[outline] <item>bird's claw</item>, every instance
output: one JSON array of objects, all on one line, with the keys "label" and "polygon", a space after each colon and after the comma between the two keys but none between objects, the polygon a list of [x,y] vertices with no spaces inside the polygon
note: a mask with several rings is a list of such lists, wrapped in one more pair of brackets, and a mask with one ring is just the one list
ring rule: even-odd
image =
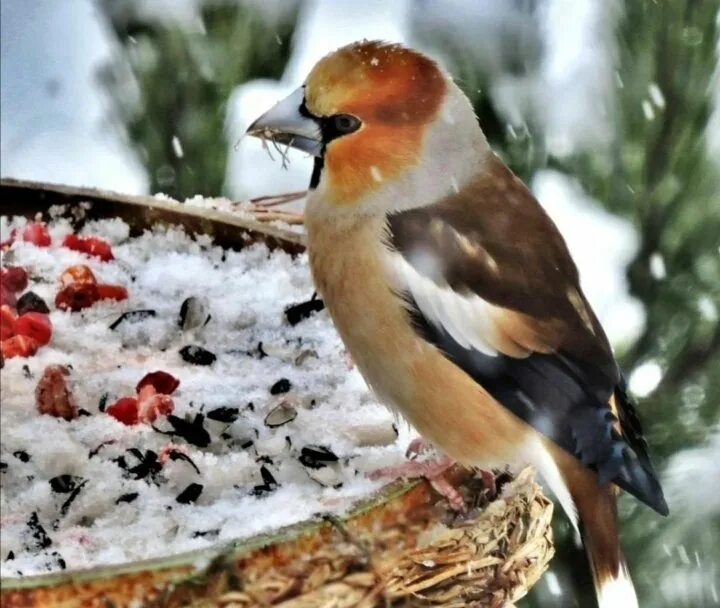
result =
[{"label": "bird's claw", "polygon": [[411,460],[401,465],[380,468],[369,473],[368,477],[373,480],[385,478],[407,478],[421,477],[427,479],[433,489],[447,500],[451,508],[455,511],[463,513],[467,511],[467,507],[461,494],[445,477],[446,471],[455,464],[454,460],[446,456],[441,456],[428,460]]}]

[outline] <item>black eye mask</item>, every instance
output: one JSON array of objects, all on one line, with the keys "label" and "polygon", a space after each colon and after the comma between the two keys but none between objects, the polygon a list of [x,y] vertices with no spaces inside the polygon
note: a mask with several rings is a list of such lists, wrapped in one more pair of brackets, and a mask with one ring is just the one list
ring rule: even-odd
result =
[{"label": "black eye mask", "polygon": [[307,108],[305,98],[299,108],[299,112],[302,116],[315,120],[320,126],[323,147],[321,155],[315,157],[309,188],[314,189],[318,186],[324,164],[324,153],[326,145],[333,140],[356,131],[362,126],[362,122],[356,117],[352,115],[343,113],[325,117],[314,116]]},{"label": "black eye mask", "polygon": [[356,117],[350,114],[341,113],[330,116],[317,116],[311,113],[307,108],[304,98],[298,110],[302,116],[315,120],[320,126],[322,137],[322,141],[324,145],[333,140],[356,131],[362,126],[362,122]]}]

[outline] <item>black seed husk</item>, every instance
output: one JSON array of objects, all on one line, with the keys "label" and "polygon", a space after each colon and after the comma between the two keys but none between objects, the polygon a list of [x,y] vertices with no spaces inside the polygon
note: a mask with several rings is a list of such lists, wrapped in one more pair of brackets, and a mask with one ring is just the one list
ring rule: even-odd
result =
[{"label": "black seed husk", "polygon": [[52,478],[49,481],[51,488],[53,492],[62,494],[67,493],[71,493],[77,486],[78,482],[82,481],[82,478],[67,474],[63,474]]},{"label": "black seed husk", "polygon": [[275,382],[270,389],[270,393],[273,395],[284,394],[290,391],[292,386],[290,381],[286,378],[282,378]]},{"label": "black seed husk", "polygon": [[108,445],[112,445],[116,441],[111,439],[103,442],[96,447],[91,450],[88,454],[88,459],[90,459],[97,455],[102,448]]},{"label": "black seed husk", "polygon": [[163,431],[153,426],[152,428],[158,432],[168,435],[176,435],[184,438],[187,442],[200,447],[206,447],[210,444],[211,438],[204,426],[204,415],[197,413],[191,423],[170,413],[167,417],[168,422],[172,425],[174,431]]},{"label": "black seed husk", "polygon": [[36,312],[45,314],[49,314],[50,311],[47,305],[43,299],[32,291],[28,291],[21,296],[17,301],[16,306],[17,314],[21,315],[27,312]]},{"label": "black seed husk", "polygon": [[213,364],[217,358],[215,354],[197,345],[188,345],[180,349],[179,354],[185,362],[195,365],[208,366]]},{"label": "black seed husk", "polygon": [[204,487],[202,484],[190,483],[176,498],[177,503],[185,504],[194,503],[198,499],[202,492]]},{"label": "black seed husk", "polygon": [[207,418],[220,422],[231,423],[238,419],[239,413],[239,408],[235,407],[227,407],[223,406],[214,409],[207,412]]},{"label": "black seed husk", "polygon": [[196,531],[192,533],[192,538],[208,538],[213,539],[219,535],[220,529],[209,529],[211,530],[200,531]]},{"label": "black seed husk", "polygon": [[48,547],[52,544],[52,541],[39,521],[37,512],[33,512],[26,524],[32,536],[34,543],[36,549],[44,549]]},{"label": "black seed husk", "polygon": [[261,466],[260,472],[264,483],[267,485],[273,485],[271,484],[278,485],[274,477],[267,467]]},{"label": "black seed husk", "polygon": [[84,480],[74,488],[69,496],[66,500],[61,507],[61,516],[66,515],[70,507],[79,494],[82,489],[89,482],[86,480]]},{"label": "black seed husk", "polygon": [[338,456],[326,447],[319,445],[309,445],[302,448],[299,460],[303,465],[309,468],[321,468],[325,466],[329,463],[338,461]]},{"label": "black seed husk", "polygon": [[13,454],[16,458],[22,462],[26,463],[30,461],[30,456],[26,451],[22,450],[18,450],[13,453]]},{"label": "black seed husk", "polygon": [[104,412],[106,408],[107,402],[109,397],[109,393],[105,392],[100,398],[98,408],[100,412]]},{"label": "black seed husk", "polygon": [[26,379],[32,379],[33,375],[28,365],[26,364],[22,366],[22,368],[23,374]]},{"label": "black seed husk", "polygon": [[78,416],[89,416],[93,415],[88,411],[83,408],[80,408],[78,411]]},{"label": "black seed husk", "polygon": [[6,561],[10,561],[15,559],[15,555],[13,551],[11,550],[10,550],[6,558]]},{"label": "black seed husk", "polygon": [[264,351],[263,347],[263,343],[264,342],[260,341],[257,346],[257,351],[259,360],[260,359],[262,359],[268,356],[266,352]]},{"label": "black seed husk", "polygon": [[[66,568],[66,563],[64,559],[61,555],[61,554],[57,552],[53,552],[50,557],[54,557],[56,560],[57,565],[61,570],[65,570]],[[51,569],[53,568],[48,568]]]},{"label": "black seed husk", "polygon": [[251,493],[255,496],[260,496],[273,491],[278,487],[278,484],[271,472],[263,465],[260,469],[260,473],[264,484],[255,485]]},{"label": "black seed husk", "polygon": [[149,476],[152,478],[163,469],[161,463],[159,463],[157,455],[153,450],[147,450],[144,455],[139,449],[131,448],[126,451],[132,453],[139,462],[137,465],[131,467],[124,456],[120,456],[114,460],[118,465],[130,475],[134,476],[135,479],[143,479]]},{"label": "black seed husk", "polygon": [[172,450],[169,454],[169,458],[174,461],[181,460],[185,461],[192,466],[199,476],[201,474],[199,469],[192,459],[187,455],[177,450]]},{"label": "black seed husk", "polygon": [[325,306],[323,300],[316,298],[316,294],[314,294],[312,299],[307,301],[292,305],[287,307],[284,312],[288,323],[293,326],[315,313],[323,310]]},{"label": "black seed husk", "polygon": [[140,494],[136,492],[129,493],[123,494],[116,499],[115,503],[117,504],[126,503],[130,503],[137,499]]},{"label": "black seed husk", "polygon": [[0,461],[0,470],[4,471],[7,470],[9,464],[3,461]]},{"label": "black seed husk", "polygon": [[109,327],[110,330],[114,330],[122,323],[126,321],[131,322],[141,321],[147,318],[156,316],[156,311],[152,309],[140,309],[138,310],[128,311],[120,315]]}]

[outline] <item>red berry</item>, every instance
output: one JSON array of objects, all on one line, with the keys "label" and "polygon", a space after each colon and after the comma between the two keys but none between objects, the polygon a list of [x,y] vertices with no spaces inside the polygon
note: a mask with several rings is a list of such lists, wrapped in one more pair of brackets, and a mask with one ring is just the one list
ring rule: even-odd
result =
[{"label": "red berry", "polygon": [[157,392],[167,395],[171,394],[176,390],[180,383],[178,379],[166,372],[158,370],[147,374],[139,381],[136,387],[136,391],[140,392],[143,387],[150,385],[154,387]]},{"label": "red berry", "polygon": [[170,413],[174,410],[174,403],[171,397],[163,394],[159,394],[152,385],[147,384],[139,391],[138,398],[138,416],[140,421],[145,422],[152,422],[160,415],[166,415]]},{"label": "red berry", "polygon": [[23,241],[29,242],[39,247],[48,247],[51,243],[51,239],[46,227],[43,223],[34,222],[27,225],[22,234]]},{"label": "red berry", "polygon": [[5,266],[0,271],[0,282],[15,293],[24,291],[28,284],[28,276],[26,271],[23,267],[17,266]]},{"label": "red berry", "polygon": [[7,305],[14,308],[16,306],[17,298],[15,294],[12,290],[5,286],[5,284],[0,282],[0,305]]},{"label": "red berry", "polygon": [[97,283],[96,278],[92,270],[88,266],[80,264],[71,266],[65,269],[60,277],[61,286],[66,287],[73,284],[91,284],[95,285]]},{"label": "red berry", "polygon": [[2,305],[0,308],[0,339],[4,340],[14,336],[14,324],[17,317],[15,313],[11,307],[7,305]]},{"label": "red berry", "polygon": [[28,357],[33,355],[37,352],[39,345],[34,339],[26,336],[18,335],[0,341],[0,347],[4,358],[23,357]]},{"label": "red berry", "polygon": [[19,335],[26,336],[33,339],[40,345],[45,345],[50,341],[52,334],[52,325],[48,315],[36,312],[27,312],[18,317],[14,324],[14,334]]},{"label": "red berry", "polygon": [[79,410],[72,392],[69,387],[66,379],[69,374],[68,368],[60,365],[49,365],[44,370],[35,390],[36,406],[39,413],[69,420],[79,417]]},{"label": "red berry", "polygon": [[128,298],[128,290],[124,287],[119,285],[99,284],[97,288],[98,299],[110,299],[118,301],[124,300]]},{"label": "red berry", "polygon": [[110,244],[106,241],[97,237],[80,237],[74,234],[71,234],[64,237],[62,245],[72,250],[79,251],[97,257],[103,261],[109,261],[114,259]]},{"label": "red berry", "polygon": [[10,247],[15,240],[17,236],[17,229],[13,228],[8,235],[8,238],[5,240],[0,242],[0,249],[4,249]]},{"label": "red berry", "polygon": [[103,261],[109,261],[115,259],[111,249],[111,245],[105,240],[95,237],[86,237],[85,241],[86,245],[86,252],[90,255],[97,257]]},{"label": "red berry", "polygon": [[107,408],[106,412],[124,424],[129,425],[133,425],[139,423],[138,412],[138,399],[134,397],[123,397]]},{"label": "red berry", "polygon": [[85,247],[84,240],[80,237],[72,233],[65,236],[62,241],[62,246],[76,251],[85,252]]},{"label": "red berry", "polygon": [[88,283],[74,283],[61,289],[57,294],[55,300],[56,307],[61,310],[65,310],[78,311],[91,306],[97,301],[97,285]]}]

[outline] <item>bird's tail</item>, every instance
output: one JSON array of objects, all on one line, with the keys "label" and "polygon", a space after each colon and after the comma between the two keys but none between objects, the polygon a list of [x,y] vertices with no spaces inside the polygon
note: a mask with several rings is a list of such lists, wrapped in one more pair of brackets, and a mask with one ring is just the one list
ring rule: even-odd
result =
[{"label": "bird's tail", "polygon": [[638,603],[633,584],[620,548],[618,529],[616,498],[614,488],[609,484],[599,488],[595,485],[594,491],[572,492],[579,518],[579,528],[588,558],[594,582],[599,608],[638,608]]}]

